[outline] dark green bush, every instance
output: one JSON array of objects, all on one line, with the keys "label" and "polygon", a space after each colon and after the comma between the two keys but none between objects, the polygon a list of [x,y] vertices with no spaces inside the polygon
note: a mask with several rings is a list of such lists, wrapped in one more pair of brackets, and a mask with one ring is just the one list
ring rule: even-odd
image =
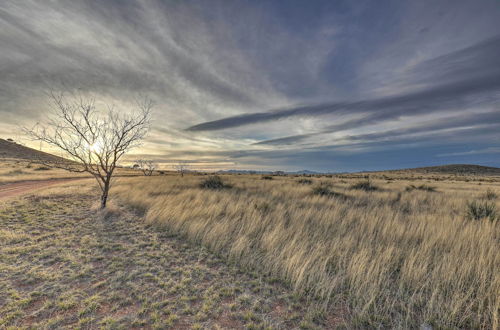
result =
[{"label": "dark green bush", "polygon": [[346,198],[346,195],[333,191],[328,184],[325,184],[323,183],[313,188],[312,191],[313,194],[322,196],[335,197]]},{"label": "dark green bush", "polygon": [[300,184],[311,184],[314,182],[310,179],[299,179],[297,182]]},{"label": "dark green bush", "polygon": [[467,203],[466,214],[467,218],[473,220],[480,220],[488,218],[492,221],[498,219],[498,215],[495,204],[490,202],[484,201],[473,201]]},{"label": "dark green bush", "polygon": [[263,178],[261,179],[266,180],[273,180],[273,177],[268,175],[266,175],[261,177]]},{"label": "dark green bush", "polygon": [[350,189],[354,189],[368,191],[374,191],[379,190],[379,188],[371,183],[371,181],[367,180],[365,181],[361,181],[351,185]]},{"label": "dark green bush", "polygon": [[51,168],[46,166],[41,166],[36,168],[33,170],[40,171],[51,170]]},{"label": "dark green bush", "polygon": [[200,183],[200,187],[206,189],[218,189],[229,188],[232,186],[231,185],[224,183],[221,177],[219,176],[209,176],[208,178],[204,180]]}]

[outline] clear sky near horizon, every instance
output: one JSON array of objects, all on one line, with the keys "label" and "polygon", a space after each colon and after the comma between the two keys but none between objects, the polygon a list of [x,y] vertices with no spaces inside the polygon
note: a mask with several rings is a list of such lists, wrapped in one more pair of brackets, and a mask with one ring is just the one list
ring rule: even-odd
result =
[{"label": "clear sky near horizon", "polygon": [[49,109],[45,93],[49,89],[73,91],[95,96],[97,100],[128,111],[138,95],[149,95],[155,102],[152,129],[144,143],[129,158],[151,158],[163,164],[185,161],[197,169],[233,169],[350,171],[404,168],[452,163],[469,163],[500,167],[500,0],[400,1],[152,1],[29,1],[5,0],[0,2],[0,137],[24,140],[19,128],[46,119]]}]

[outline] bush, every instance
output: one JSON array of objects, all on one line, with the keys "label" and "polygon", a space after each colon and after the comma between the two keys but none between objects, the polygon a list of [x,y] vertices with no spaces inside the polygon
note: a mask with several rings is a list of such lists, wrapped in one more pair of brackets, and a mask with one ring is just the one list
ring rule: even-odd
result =
[{"label": "bush", "polygon": [[264,176],[262,176],[262,179],[265,180],[273,180],[273,177],[268,175]]},{"label": "bush", "polygon": [[331,191],[329,187],[325,185],[321,185],[314,187],[312,190],[313,194],[319,195],[323,196],[330,195],[332,191]]},{"label": "bush", "polygon": [[491,189],[487,189],[486,193],[484,194],[484,198],[488,200],[493,200],[497,199],[498,195],[492,190]]},{"label": "bush", "polygon": [[498,219],[498,213],[497,215],[496,204],[488,202],[483,202],[473,201],[467,203],[466,218],[473,220],[479,220],[483,219],[488,218],[492,221]]},{"label": "bush", "polygon": [[379,188],[371,183],[371,181],[367,180],[365,181],[363,181],[355,183],[356,184],[351,185],[350,189],[354,189],[368,191],[374,191],[379,190]]},{"label": "bush", "polygon": [[51,170],[51,168],[46,166],[41,166],[34,169],[36,171],[40,171]]},{"label": "bush", "polygon": [[221,178],[222,177],[216,176],[209,176],[208,178],[204,180],[200,183],[200,187],[206,189],[217,189],[230,188],[231,186],[227,184],[225,184]]},{"label": "bush", "polygon": [[431,192],[435,192],[436,190],[436,188],[432,186],[430,186],[423,184],[419,186],[416,186],[412,184],[406,187],[406,191],[419,190]]},{"label": "bush", "polygon": [[314,182],[310,179],[301,179],[297,181],[299,184],[311,184]]},{"label": "bush", "polygon": [[331,190],[330,186],[327,184],[323,184],[323,183],[317,186],[312,189],[312,193],[316,195],[334,197],[340,197],[344,198],[347,196],[346,195]]},{"label": "bush", "polygon": [[26,172],[20,169],[14,169],[16,170],[12,170],[5,174],[10,175],[20,175],[27,174],[30,172]]}]

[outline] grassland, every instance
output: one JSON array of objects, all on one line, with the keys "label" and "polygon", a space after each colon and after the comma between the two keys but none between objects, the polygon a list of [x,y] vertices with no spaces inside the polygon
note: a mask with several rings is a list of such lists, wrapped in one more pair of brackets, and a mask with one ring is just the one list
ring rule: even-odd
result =
[{"label": "grassland", "polygon": [[[71,172],[61,169],[49,167],[45,165],[38,164],[32,161],[21,159],[3,158],[5,159],[0,159],[0,184],[12,183],[21,181],[44,180],[70,178],[87,178],[92,177],[87,173],[79,173]],[[142,172],[128,168],[118,168],[116,171],[116,177],[125,176],[143,176]]]},{"label": "grassland", "polygon": [[220,189],[206,189],[199,185],[204,176],[136,178],[122,179],[111,192],[114,196],[144,216],[145,221],[171,234],[179,235],[206,248],[244,269],[279,279],[303,296],[323,303],[325,316],[342,309],[350,328],[416,328],[426,325],[437,328],[494,329],[499,328],[500,286],[500,222],[495,211],[500,205],[497,195],[500,190],[499,177],[429,176],[405,173],[391,177],[388,173],[377,174],[371,182],[365,182],[359,175],[316,178],[275,177],[271,179],[244,175],[222,176],[226,185]]},{"label": "grassland", "polygon": [[103,213],[94,210],[95,190],[93,178],[69,185],[48,188],[35,194],[0,203],[0,329],[168,329],[244,329],[332,328],[343,325],[343,320],[333,315],[322,314],[303,298],[277,282],[254,273],[243,272],[234,265],[230,265],[204,248],[191,245],[163,231],[157,231],[146,226],[140,218],[115,205]]},{"label": "grassland", "polygon": [[73,173],[59,169],[50,168],[39,164],[35,164],[26,160],[10,159],[2,159],[0,162],[0,184],[32,180],[39,180],[56,179],[76,177],[88,177],[89,174]]}]

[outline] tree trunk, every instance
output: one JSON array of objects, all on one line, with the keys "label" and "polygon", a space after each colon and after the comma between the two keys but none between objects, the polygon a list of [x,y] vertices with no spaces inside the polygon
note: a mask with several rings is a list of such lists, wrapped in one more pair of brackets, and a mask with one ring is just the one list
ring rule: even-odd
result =
[{"label": "tree trunk", "polygon": [[101,209],[103,209],[106,207],[108,196],[110,186],[109,181],[110,180],[106,180],[106,181],[104,184],[103,191],[101,197]]}]

